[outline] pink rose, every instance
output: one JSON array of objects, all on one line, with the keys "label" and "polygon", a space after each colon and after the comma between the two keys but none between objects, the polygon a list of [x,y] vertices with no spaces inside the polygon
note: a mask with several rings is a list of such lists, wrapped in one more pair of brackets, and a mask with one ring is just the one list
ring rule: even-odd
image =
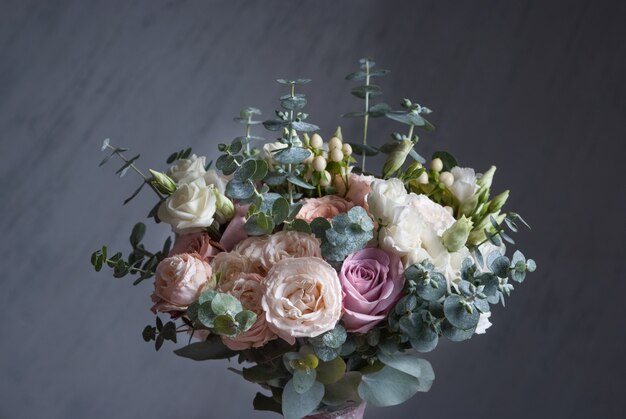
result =
[{"label": "pink rose", "polygon": [[162,260],[157,267],[155,274],[155,289],[152,295],[152,300],[155,304],[151,309],[154,313],[159,312],[185,311],[190,304],[198,299],[204,289],[215,286],[210,265],[202,259],[200,255],[183,253],[179,255],[169,257]]},{"label": "pink rose", "polygon": [[313,235],[295,231],[280,231],[268,237],[268,238],[262,249],[261,264],[267,272],[278,262],[287,258],[312,257],[321,257],[321,241]]},{"label": "pink rose", "polygon": [[176,234],[175,241],[173,246],[168,256],[172,256],[187,253],[195,253],[199,254],[201,258],[207,261],[211,259],[221,251],[224,249],[218,243],[213,241],[212,240],[207,232],[201,231],[201,232],[186,234]]},{"label": "pink rose", "polygon": [[343,298],[344,314],[342,318],[348,332],[366,333],[375,325],[385,318],[387,314],[401,296],[404,284],[403,268],[400,258],[396,255],[377,248],[365,248],[348,256],[343,263],[339,276],[343,291]]},{"label": "pink rose", "polygon": [[309,223],[316,218],[321,217],[330,220],[335,216],[339,214],[348,212],[354,205],[341,197],[334,195],[328,195],[320,198],[312,198],[306,199],[304,205],[296,216],[296,218],[301,219]]},{"label": "pink rose", "polygon": [[219,243],[224,248],[228,251],[230,251],[240,242],[248,237],[247,233],[245,231],[246,215],[250,205],[243,205],[235,204],[235,215],[231,220],[225,230]]},{"label": "pink rose", "polygon": [[345,198],[356,205],[365,208],[367,211],[368,207],[365,198],[371,191],[371,183],[376,179],[374,176],[364,175],[359,175],[351,173],[349,176],[348,189]]},{"label": "pink rose", "polygon": [[262,306],[261,302],[264,292],[264,288],[261,283],[261,276],[257,274],[240,274],[235,279],[224,286],[220,287],[221,292],[226,292],[235,297],[240,301],[244,309],[252,311],[257,314],[257,320],[249,330],[235,337],[230,337],[222,336],[223,343],[233,350],[242,350],[261,347],[269,341],[277,338],[277,335],[269,329]]},{"label": "pink rose", "polygon": [[256,265],[247,257],[234,252],[221,252],[211,260],[211,266],[216,276],[217,276],[220,287],[230,287],[230,285],[224,285],[235,280],[241,273],[262,273]]}]

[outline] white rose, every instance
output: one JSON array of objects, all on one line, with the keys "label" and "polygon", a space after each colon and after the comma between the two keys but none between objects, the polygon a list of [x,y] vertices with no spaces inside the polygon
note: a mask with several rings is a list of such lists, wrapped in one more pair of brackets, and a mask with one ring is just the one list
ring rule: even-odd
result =
[{"label": "white rose", "polygon": [[454,224],[455,219],[446,207],[444,207],[428,198],[426,195],[419,195],[412,193],[407,196],[407,203],[408,205],[417,209],[419,213],[419,217],[425,222],[425,224],[433,228],[437,235],[441,236],[448,228]]},{"label": "white rose", "polygon": [[274,164],[276,164],[275,160],[274,160],[273,156],[277,150],[283,149],[288,147],[287,145],[277,141],[276,142],[264,144],[263,149],[263,157],[267,162],[270,170],[273,170]]},{"label": "white rose", "polygon": [[486,333],[486,331],[492,324],[489,320],[491,314],[492,313],[489,312],[485,313],[480,313],[480,315],[478,323],[475,332],[477,334],[482,334]]},{"label": "white rose", "polygon": [[216,170],[212,169],[205,172],[204,178],[206,185],[214,185],[217,190],[222,194],[224,194],[226,185],[228,180],[218,174]]},{"label": "white rose", "polygon": [[262,305],[269,326],[277,335],[293,345],[296,337],[314,337],[333,329],[341,317],[342,307],[342,290],[336,270],[322,259],[317,257],[285,258],[274,265],[263,282],[265,292],[262,301]]},{"label": "white rose", "polygon": [[205,156],[197,156],[194,154],[187,159],[181,159],[177,160],[175,165],[174,165],[167,171],[167,175],[178,184],[183,184],[192,182],[199,178],[205,177]]},{"label": "white rose", "polygon": [[477,190],[476,175],[474,169],[470,168],[453,167],[451,172],[454,177],[454,182],[449,188],[456,198],[462,203],[474,195]]},{"label": "white rose", "polygon": [[191,183],[179,185],[176,191],[165,200],[160,206],[158,210],[158,218],[171,225],[175,232],[180,232],[183,230],[187,233],[209,226],[213,223],[216,210],[216,206],[217,200],[214,187],[205,185],[204,180],[201,178]]},{"label": "white rose", "polygon": [[371,183],[371,189],[366,198],[366,202],[369,208],[370,213],[374,216],[376,220],[380,220],[384,225],[392,221],[394,208],[400,205],[404,205],[406,200],[407,193],[403,183],[398,178],[393,178],[388,180],[383,180],[377,179]]}]

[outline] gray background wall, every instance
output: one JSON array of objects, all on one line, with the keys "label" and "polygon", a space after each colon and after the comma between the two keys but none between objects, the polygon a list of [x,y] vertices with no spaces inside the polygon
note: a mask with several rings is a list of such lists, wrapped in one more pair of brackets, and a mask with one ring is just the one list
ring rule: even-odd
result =
[{"label": "gray background wall", "polygon": [[[227,362],[193,363],[170,354],[171,344],[158,353],[140,339],[141,328],[154,320],[149,310],[150,283],[138,286],[91,271],[88,255],[104,242],[114,249],[127,250],[127,235],[134,222],[143,218],[153,203],[149,194],[122,208],[121,203],[137,186],[132,174],[120,181],[113,173],[114,167],[97,168],[103,138],[141,153],[140,166],[164,169],[164,157],[185,144],[214,157],[216,143],[241,134],[231,119],[243,106],[258,106],[270,117],[281,91],[275,77],[311,77],[309,119],[324,126],[326,136],[341,122],[348,137],[359,137],[358,128],[337,117],[361,104],[347,93],[351,84],[342,79],[366,53],[394,72],[381,82],[387,102],[397,105],[405,95],[431,107],[438,131],[424,137],[420,150],[425,154],[444,147],[460,157],[463,164],[483,170],[493,163],[499,167],[494,189],[511,188],[510,207],[524,215],[534,228],[517,235],[519,247],[537,260],[540,269],[513,294],[505,309],[496,307],[489,333],[462,344],[445,343],[428,356],[438,376],[431,393],[419,394],[403,406],[368,410],[366,417],[469,418],[624,418],[624,264],[625,212],[622,162],[626,108],[626,7],[623,2],[584,1],[446,2],[424,1],[144,1],[5,1],[0,1],[0,227],[2,231],[0,293],[0,418],[174,418],[275,417],[250,411],[255,387],[226,370]],[[397,125],[374,120],[372,139],[382,142]],[[150,226],[147,244],[158,245],[168,233],[164,227]]]}]

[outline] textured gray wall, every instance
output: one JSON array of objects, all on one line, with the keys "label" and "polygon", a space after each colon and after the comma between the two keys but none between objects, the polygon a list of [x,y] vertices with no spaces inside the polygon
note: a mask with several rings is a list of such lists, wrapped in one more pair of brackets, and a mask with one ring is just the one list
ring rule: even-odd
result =
[{"label": "textured gray wall", "polygon": [[[324,1],[21,1],[0,1],[0,216],[2,269],[0,283],[0,418],[178,418],[275,417],[250,411],[255,387],[226,370],[227,362],[193,363],[170,354],[171,344],[158,353],[140,339],[141,328],[154,320],[149,310],[150,283],[138,286],[91,271],[88,255],[102,243],[126,251],[128,230],[150,210],[149,194],[122,209],[121,203],[137,184],[132,174],[121,180],[113,175],[114,167],[98,168],[100,144],[104,137],[142,153],[141,167],[164,168],[164,156],[185,144],[214,157],[216,142],[239,135],[241,129],[230,120],[243,106],[258,106],[269,116],[281,91],[274,77],[311,77],[309,119],[324,126],[327,136],[341,122],[348,137],[358,137],[359,130],[337,117],[361,104],[347,93],[351,84],[342,79],[368,53],[394,74],[381,82],[388,102],[397,105],[405,95],[431,107],[438,130],[422,140],[423,154],[445,147],[461,158],[462,163],[481,169],[497,164],[496,190],[511,188],[510,206],[525,216],[534,230],[517,235],[519,246],[538,261],[539,270],[515,292],[506,309],[496,308],[488,334],[461,344],[444,343],[429,356],[438,377],[432,391],[395,408],[369,410],[365,417],[469,418],[625,418],[623,365],[624,341],[624,189],[622,168],[625,135],[626,7],[623,2],[579,1],[548,2]],[[374,136],[382,141],[397,124],[373,122]],[[148,241],[156,246],[167,234],[166,228],[150,226]]]}]

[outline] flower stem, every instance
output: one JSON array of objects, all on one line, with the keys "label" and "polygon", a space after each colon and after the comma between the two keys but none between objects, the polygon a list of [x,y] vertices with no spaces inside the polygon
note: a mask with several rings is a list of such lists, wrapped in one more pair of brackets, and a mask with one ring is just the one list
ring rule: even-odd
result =
[{"label": "flower stem", "polygon": [[[131,168],[143,178],[144,182],[148,184],[151,188],[158,196],[162,201],[164,198],[158,190],[141,171],[137,167],[134,163],[131,163],[129,167]],[[129,160],[124,157],[122,153],[118,151],[118,149],[108,144],[107,143],[107,147],[112,150],[113,150],[114,154],[118,156],[121,160],[128,164]]]},{"label": "flower stem", "polygon": [[[365,111],[364,122],[363,141],[363,145],[366,146],[367,144],[367,136],[369,117],[369,91],[366,91],[365,96]],[[369,61],[366,61],[366,86],[370,86],[370,72]],[[362,169],[365,173],[365,166],[366,154],[364,149],[362,155]]]}]

